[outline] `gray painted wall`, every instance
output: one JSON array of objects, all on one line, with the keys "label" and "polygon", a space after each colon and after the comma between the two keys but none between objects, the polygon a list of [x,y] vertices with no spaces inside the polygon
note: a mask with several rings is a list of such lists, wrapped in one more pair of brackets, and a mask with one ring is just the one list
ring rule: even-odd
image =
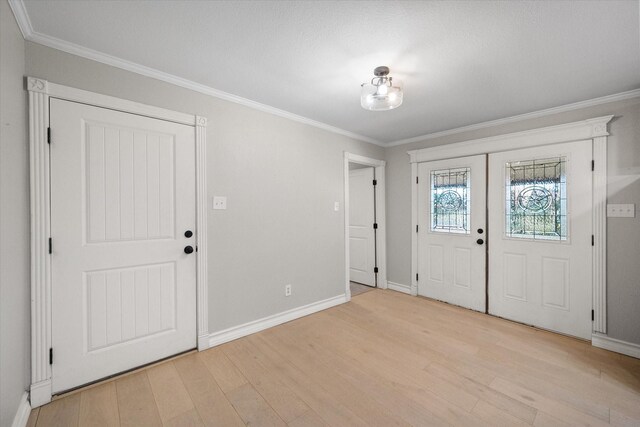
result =
[{"label": "gray painted wall", "polygon": [[[210,331],[213,332],[344,293],[344,271],[343,212],[333,212],[333,203],[338,200],[343,207],[343,150],[387,161],[388,280],[404,284],[410,284],[411,234],[410,170],[407,150],[564,123],[614,113],[609,142],[609,203],[640,203],[640,99],[631,100],[385,149],[185,89],[28,42],[24,43],[6,1],[0,1],[1,23],[0,218],[0,426],[11,424],[19,399],[29,382],[29,235],[27,117],[23,75],[31,75],[58,83],[184,112],[207,116],[209,202],[213,195],[228,196],[228,211],[209,211]],[[640,215],[634,219],[610,219],[608,225],[609,335],[640,344],[640,282]],[[293,295],[285,299],[283,285],[293,283]]]},{"label": "gray painted wall", "polygon": [[27,101],[23,83],[25,43],[7,2],[3,0],[0,4],[0,210],[0,426],[11,426],[20,400],[30,381],[30,298],[29,194],[28,144],[27,137]]},{"label": "gray painted wall", "polygon": [[640,234],[640,97],[635,99],[606,104],[534,119],[403,145],[386,149],[385,158],[387,162],[387,228],[388,280],[410,286],[411,266],[411,172],[407,151],[422,148],[549,126],[612,114],[616,116],[610,124],[610,136],[608,140],[608,203],[635,203],[638,210],[636,218],[612,218],[607,221],[608,235],[607,239],[608,327],[610,336],[634,343],[640,343]]},{"label": "gray painted wall", "polygon": [[[208,181],[209,203],[214,195],[228,196],[228,209],[224,211],[209,210],[209,302],[210,332],[221,330],[344,293],[344,214],[333,210],[335,200],[343,207],[343,150],[375,158],[382,159],[385,152],[382,148],[335,134],[310,126],[205,95],[36,44],[26,42],[26,74],[53,82],[165,108],[208,117],[207,141],[208,145]],[[292,296],[284,297],[285,284],[293,284]]]}]

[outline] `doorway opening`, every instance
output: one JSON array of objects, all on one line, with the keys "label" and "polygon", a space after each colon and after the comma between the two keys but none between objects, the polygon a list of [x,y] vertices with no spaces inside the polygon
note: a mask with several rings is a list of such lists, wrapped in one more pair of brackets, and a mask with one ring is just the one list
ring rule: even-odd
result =
[{"label": "doorway opening", "polygon": [[386,288],[386,264],[384,206],[384,172],[385,162],[356,155],[349,153],[345,153],[344,164],[345,218],[345,291],[348,301],[352,295],[365,292],[374,288]]}]

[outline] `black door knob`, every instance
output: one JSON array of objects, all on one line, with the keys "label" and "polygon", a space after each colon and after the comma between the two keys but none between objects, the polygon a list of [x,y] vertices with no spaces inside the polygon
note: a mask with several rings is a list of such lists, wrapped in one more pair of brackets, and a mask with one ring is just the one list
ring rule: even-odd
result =
[{"label": "black door knob", "polygon": [[186,232],[185,230],[184,236],[187,238],[189,238],[193,236],[193,232],[191,230],[187,230]]},{"label": "black door knob", "polygon": [[482,245],[484,242],[484,240],[482,239],[478,239],[477,242],[477,244]]},{"label": "black door knob", "polygon": [[477,229],[478,234],[482,234],[484,230],[482,228],[478,228],[480,229]]},{"label": "black door knob", "polygon": [[192,246],[187,246],[184,248],[184,252],[187,254],[189,254],[193,253],[194,250]]}]

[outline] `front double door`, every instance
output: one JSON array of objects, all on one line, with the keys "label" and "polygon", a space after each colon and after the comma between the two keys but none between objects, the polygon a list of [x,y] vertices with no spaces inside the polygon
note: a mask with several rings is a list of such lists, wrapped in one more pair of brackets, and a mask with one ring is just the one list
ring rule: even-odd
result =
[{"label": "front double door", "polygon": [[418,170],[418,294],[464,307],[581,338],[590,339],[592,327],[592,183],[591,170],[592,148],[590,140],[421,163]]}]

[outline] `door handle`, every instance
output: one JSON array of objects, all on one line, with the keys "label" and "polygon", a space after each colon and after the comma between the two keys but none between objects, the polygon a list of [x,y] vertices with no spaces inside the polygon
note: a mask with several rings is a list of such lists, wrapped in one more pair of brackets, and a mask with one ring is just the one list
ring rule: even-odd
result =
[{"label": "door handle", "polygon": [[481,228],[478,228],[477,231],[478,234],[481,234],[485,231]]},{"label": "door handle", "polygon": [[484,240],[482,239],[477,239],[476,243],[480,245],[482,245],[484,242]]},{"label": "door handle", "polygon": [[186,232],[185,230],[184,236],[187,238],[189,238],[193,236],[193,232],[191,230],[187,230]]},{"label": "door handle", "polygon": [[184,252],[187,254],[189,254],[193,253],[194,250],[192,246],[187,246],[184,248]]}]

